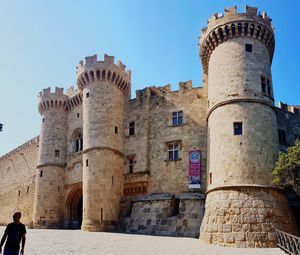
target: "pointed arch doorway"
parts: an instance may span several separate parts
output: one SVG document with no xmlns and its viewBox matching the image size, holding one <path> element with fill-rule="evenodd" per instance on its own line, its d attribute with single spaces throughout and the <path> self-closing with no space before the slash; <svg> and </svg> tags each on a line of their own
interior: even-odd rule
<svg viewBox="0 0 300 255">
<path fill-rule="evenodd" d="M 71 185 L 71 186 L 67 188 L 69 189 L 67 193 L 65 207 L 65 227 L 71 229 L 80 229 L 81 227 L 82 222 L 83 206 L 82 185 L 83 184 L 79 183 L 77 184 Z"/>
</svg>

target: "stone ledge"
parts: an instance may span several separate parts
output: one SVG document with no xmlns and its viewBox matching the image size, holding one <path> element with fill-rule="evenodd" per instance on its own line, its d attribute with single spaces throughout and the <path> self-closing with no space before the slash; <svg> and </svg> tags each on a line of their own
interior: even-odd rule
<svg viewBox="0 0 300 255">
<path fill-rule="evenodd" d="M 283 191 L 283 189 L 278 186 L 272 185 L 265 185 L 247 184 L 238 184 L 234 185 L 226 185 L 212 188 L 207 190 L 206 193 L 207 194 L 213 191 L 222 190 L 234 189 L 243 188 L 253 188 L 270 189 L 275 189 L 279 191 Z"/>
<path fill-rule="evenodd" d="M 231 99 L 222 101 L 212 106 L 209 110 L 207 114 L 206 120 L 208 121 L 209 118 L 213 111 L 220 107 L 228 104 L 241 103 L 257 103 L 271 107 L 271 109 L 273 109 L 276 115 L 276 111 L 275 106 L 268 102 L 260 99 L 252 98 L 234 98 L 236 99 Z"/>
<path fill-rule="evenodd" d="M 205 198 L 205 194 L 199 193 L 184 193 L 180 195 L 177 197 L 181 200 L 204 200 Z"/>
<path fill-rule="evenodd" d="M 145 201 L 152 201 L 165 200 L 169 200 L 173 199 L 174 195 L 175 194 L 169 193 L 150 193 L 152 194 L 137 196 L 134 198 L 133 199 L 134 202 Z"/>
</svg>

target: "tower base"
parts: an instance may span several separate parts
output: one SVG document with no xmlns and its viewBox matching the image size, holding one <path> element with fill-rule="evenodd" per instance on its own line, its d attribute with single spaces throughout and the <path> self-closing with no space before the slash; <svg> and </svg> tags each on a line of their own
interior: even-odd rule
<svg viewBox="0 0 300 255">
<path fill-rule="evenodd" d="M 100 221 L 96 220 L 92 220 L 84 219 L 82 222 L 81 230 L 86 231 L 95 232 L 99 232 L 104 231 L 103 226 Z"/>
<path fill-rule="evenodd" d="M 205 207 L 205 214 L 201 225 L 200 234 L 200 239 L 210 244 L 214 244 L 222 246 L 244 248 L 259 248 L 276 247 L 276 238 L 275 229 L 281 230 L 289 233 L 296 234 L 297 230 L 295 220 L 289 207 L 286 199 L 282 191 L 273 187 L 257 186 L 231 186 L 214 189 L 208 192 Z"/>
<path fill-rule="evenodd" d="M 112 232 L 116 231 L 117 227 L 117 222 L 113 221 L 103 221 L 101 222 L 97 220 L 88 220 L 86 219 L 82 221 L 82 223 L 81 230 L 85 231 L 94 232 Z"/>
</svg>

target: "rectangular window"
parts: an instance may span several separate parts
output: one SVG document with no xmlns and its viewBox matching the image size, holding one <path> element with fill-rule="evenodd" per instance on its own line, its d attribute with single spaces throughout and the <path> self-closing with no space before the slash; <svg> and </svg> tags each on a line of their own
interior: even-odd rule
<svg viewBox="0 0 300 255">
<path fill-rule="evenodd" d="M 272 94 L 272 88 L 270 79 L 263 76 L 261 76 L 261 88 L 262 92 L 268 94 L 270 97 Z"/>
<path fill-rule="evenodd" d="M 79 112 L 78 114 L 77 112 L 77 118 L 81 117 L 80 116 Z"/>
<path fill-rule="evenodd" d="M 280 145 L 287 145 L 286 137 L 286 133 L 285 130 L 279 129 L 278 130 L 278 137 Z"/>
<path fill-rule="evenodd" d="M 209 183 L 212 184 L 212 172 L 210 172 L 209 177 Z"/>
<path fill-rule="evenodd" d="M 26 192 L 28 195 L 29 191 L 29 186 L 27 186 L 27 192 Z"/>
<path fill-rule="evenodd" d="M 271 80 L 267 79 L 267 85 L 268 95 L 272 96 L 271 95 L 271 86 L 270 81 Z"/>
<path fill-rule="evenodd" d="M 60 153 L 60 151 L 59 150 L 55 150 L 55 157 L 59 157 Z"/>
<path fill-rule="evenodd" d="M 40 177 L 44 176 L 43 175 L 43 170 L 41 170 L 40 173 Z"/>
<path fill-rule="evenodd" d="M 86 98 L 89 98 L 89 92 L 86 93 Z"/>
<path fill-rule="evenodd" d="M 234 122 L 233 125 L 234 131 L 234 135 L 242 135 L 243 133 L 243 131 L 242 122 Z"/>
<path fill-rule="evenodd" d="M 133 158 L 128 160 L 130 161 L 128 162 L 129 164 L 128 163 L 129 167 L 129 173 L 133 173 L 134 167 L 134 159 Z"/>
<path fill-rule="evenodd" d="M 118 134 L 118 128 L 119 127 L 115 126 L 115 134 Z"/>
<path fill-rule="evenodd" d="M 130 122 L 129 125 L 129 134 L 130 136 L 135 134 L 135 122 Z"/>
<path fill-rule="evenodd" d="M 245 44 L 245 51 L 248 52 L 252 52 L 252 44 Z"/>
<path fill-rule="evenodd" d="M 179 111 L 177 112 L 173 112 L 172 117 L 172 122 L 173 126 L 181 126 L 183 123 L 183 111 Z"/>
<path fill-rule="evenodd" d="M 266 81 L 265 77 L 261 76 L 261 86 L 262 92 L 266 93 L 266 84 L 267 86 Z"/>
<path fill-rule="evenodd" d="M 168 159 L 171 160 L 178 160 L 179 158 L 179 148 L 178 143 L 173 143 L 175 144 L 170 144 L 168 148 Z"/>
<path fill-rule="evenodd" d="M 86 167 L 88 167 L 89 161 L 88 163 L 88 159 L 86 159 Z"/>
</svg>

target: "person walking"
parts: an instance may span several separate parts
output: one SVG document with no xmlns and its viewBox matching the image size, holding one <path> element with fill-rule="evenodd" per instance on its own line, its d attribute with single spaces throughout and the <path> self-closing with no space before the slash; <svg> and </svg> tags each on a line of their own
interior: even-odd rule
<svg viewBox="0 0 300 255">
<path fill-rule="evenodd" d="M 0 247 L 0 254 L 2 254 L 2 247 L 5 243 L 4 251 L 4 255 L 19 255 L 20 246 L 20 242 L 22 241 L 21 252 L 20 250 L 20 255 L 24 255 L 24 250 L 26 239 L 25 234 L 26 236 L 26 229 L 25 225 L 20 222 L 21 216 L 21 212 L 15 212 L 13 216 L 13 222 L 7 225 L 3 236 L 1 240 Z"/>
</svg>

